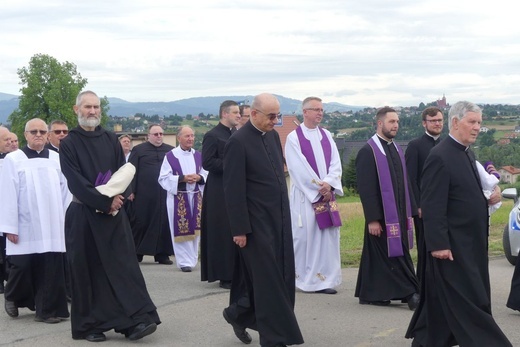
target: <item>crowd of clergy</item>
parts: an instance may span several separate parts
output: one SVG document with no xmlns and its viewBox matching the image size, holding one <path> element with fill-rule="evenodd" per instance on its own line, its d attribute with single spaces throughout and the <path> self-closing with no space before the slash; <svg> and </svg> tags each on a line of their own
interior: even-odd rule
<svg viewBox="0 0 520 347">
<path fill-rule="evenodd" d="M 253 341 L 247 329 L 258 330 L 261 346 L 274 347 L 304 343 L 294 312 L 295 291 L 332 295 L 341 283 L 340 228 L 342 224 L 336 197 L 343 195 L 341 158 L 331 133 L 320 126 L 324 112 L 322 99 L 308 96 L 302 103 L 303 120 L 287 137 L 284 149 L 275 128 L 280 120 L 280 103 L 273 94 L 260 94 L 247 106 L 228 99 L 220 104 L 218 124 L 203 136 L 202 151 L 194 150 L 195 132 L 189 125 L 177 128 L 177 147 L 164 143 L 164 130 L 160 124 L 149 125 L 146 141 L 133 147 L 131 135 L 118 136 L 100 127 L 101 108 L 99 97 L 91 91 L 80 92 L 73 108 L 79 124 L 70 131 L 67 124 L 59 119 L 47 124 L 37 117 L 27 122 L 23 133 L 27 144 L 19 149 L 17 136 L 0 126 L 0 193 L 5 201 L 18 201 L 0 208 L 0 293 L 4 293 L 6 314 L 15 319 L 23 307 L 35 312 L 34 321 L 54 324 L 70 318 L 72 338 L 96 342 L 106 340 L 104 332 L 113 329 L 133 341 L 153 333 L 161 322 L 146 287 L 139 265 L 147 255 L 160 265 L 176 265 L 179 271 L 190 273 L 200 264 L 201 281 L 214 282 L 231 291 L 229 305 L 221 313 L 237 338 L 246 345 Z M 376 114 L 376 132 L 356 156 L 357 185 L 365 217 L 364 242 L 355 293 L 361 305 L 387 306 L 395 300 L 415 312 L 406 334 L 414 346 L 446 346 L 511 345 L 491 316 L 489 275 L 487 261 L 488 206 L 500 203 L 498 179 L 489 174 L 494 167 L 482 167 L 469 147 L 475 142 L 483 115 L 477 104 L 460 102 L 452 106 L 448 116 L 449 136 L 441 140 L 444 118 L 442 110 L 431 106 L 421 114 L 425 134 L 409 143 L 406 153 L 393 141 L 399 130 L 399 117 L 395 109 L 383 106 Z M 508 306 L 520 311 L 520 271 L 516 269 Z M 416 268 L 409 252 L 415 242 L 419 251 Z"/>
</svg>

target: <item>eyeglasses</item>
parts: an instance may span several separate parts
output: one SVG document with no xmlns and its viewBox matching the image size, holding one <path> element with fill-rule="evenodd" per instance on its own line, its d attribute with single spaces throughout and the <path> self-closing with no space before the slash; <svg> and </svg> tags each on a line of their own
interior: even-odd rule
<svg viewBox="0 0 520 347">
<path fill-rule="evenodd" d="M 432 120 L 426 120 L 427 122 L 432 123 L 439 123 L 437 124 L 443 123 L 443 119 L 436 119 Z"/>
<path fill-rule="evenodd" d="M 55 135 L 59 135 L 62 134 L 66 135 L 68 134 L 68 130 L 52 130 L 52 131 Z"/>
<path fill-rule="evenodd" d="M 265 115 L 272 121 L 276 119 L 280 119 L 282 116 L 282 114 L 281 113 L 275 114 L 273 113 L 267 114 L 257 109 L 254 109 L 258 112 Z"/>
<path fill-rule="evenodd" d="M 303 110 L 310 110 L 316 112 L 322 112 L 323 114 L 324 110 L 323 108 L 306 108 Z"/>
<path fill-rule="evenodd" d="M 25 131 L 27 132 L 34 136 L 39 135 L 45 135 L 47 134 L 47 130 L 28 130 L 30 131 Z"/>
<path fill-rule="evenodd" d="M 157 132 L 159 133 L 151 133 L 149 134 L 156 137 L 160 136 L 163 136 L 163 133 L 161 132 Z"/>
</svg>

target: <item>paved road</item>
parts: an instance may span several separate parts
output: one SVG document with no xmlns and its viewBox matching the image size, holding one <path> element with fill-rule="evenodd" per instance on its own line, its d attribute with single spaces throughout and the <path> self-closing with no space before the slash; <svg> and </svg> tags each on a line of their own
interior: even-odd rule
<svg viewBox="0 0 520 347">
<path fill-rule="evenodd" d="M 107 340 L 102 346 L 121 346 L 134 345 L 186 347 L 199 346 L 245 346 L 233 336 L 232 328 L 222 319 L 222 310 L 228 303 L 228 291 L 219 288 L 216 283 L 209 284 L 200 282 L 200 273 L 197 268 L 193 273 L 182 273 L 173 266 L 155 265 L 151 257 L 145 257 L 141 267 L 146 279 L 149 290 L 163 322 L 154 334 L 139 341 L 131 342 L 113 331 L 107 333 Z M 337 295 L 308 294 L 297 291 L 296 314 L 307 346 L 319 347 L 340 346 L 366 347 L 373 346 L 398 347 L 409 346 L 411 342 L 403 337 L 412 314 L 405 304 L 393 304 L 388 307 L 361 306 L 353 296 L 358 269 L 343 269 L 343 282 Z M 93 346 L 86 341 L 72 341 L 70 334 L 70 325 L 68 321 L 52 325 L 34 322 L 34 313 L 22 308 L 17 319 L 9 318 L 6 313 L 0 310 L 0 346 Z M 520 313 L 506 308 L 505 304 L 508 294 L 513 268 L 504 258 L 490 260 L 493 309 L 494 315 L 498 323 L 515 346 L 520 346 Z M 259 346 L 259 341 L 257 332 L 252 332 L 253 340 L 252 346 Z"/>
</svg>

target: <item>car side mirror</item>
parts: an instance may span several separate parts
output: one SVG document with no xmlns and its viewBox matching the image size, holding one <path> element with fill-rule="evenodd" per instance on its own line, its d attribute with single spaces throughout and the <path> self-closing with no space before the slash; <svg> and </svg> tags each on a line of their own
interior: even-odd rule
<svg viewBox="0 0 520 347">
<path fill-rule="evenodd" d="M 502 191 L 502 196 L 503 198 L 512 199 L 516 202 L 518 200 L 517 189 L 515 188 L 507 188 Z"/>
</svg>

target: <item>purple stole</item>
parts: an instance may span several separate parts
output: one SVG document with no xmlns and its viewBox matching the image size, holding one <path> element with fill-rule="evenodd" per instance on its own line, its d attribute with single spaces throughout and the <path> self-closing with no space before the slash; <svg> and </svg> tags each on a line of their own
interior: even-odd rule
<svg viewBox="0 0 520 347">
<path fill-rule="evenodd" d="M 200 234 L 202 198 L 198 182 L 195 187 L 193 199 L 193 210 L 190 208 L 188 192 L 178 192 L 174 199 L 174 228 L 173 232 L 174 238 L 174 242 L 182 242 L 194 240 Z M 172 169 L 174 175 L 183 175 L 182 168 L 178 159 L 174 156 L 172 151 L 169 151 L 166 155 L 168 161 Z M 202 164 L 201 154 L 197 151 L 193 152 L 196 166 L 196 173 L 200 172 Z"/>
<path fill-rule="evenodd" d="M 331 227 L 337 227 L 342 225 L 341 219 L 337 205 L 334 192 L 332 192 L 330 202 L 323 202 L 323 196 L 317 202 L 312 204 L 314 209 L 317 223 L 319 228 L 323 229 Z M 296 132 L 302 153 L 311 167 L 318 176 L 319 178 L 319 172 L 310 141 L 306 139 L 300 126 L 296 128 Z M 323 150 L 327 172 L 328 173 L 331 161 L 332 148 L 329 140 L 322 128 L 318 127 L 318 129 L 322 135 L 321 146 Z"/>
<path fill-rule="evenodd" d="M 373 151 L 377 169 L 382 199 L 385 220 L 388 251 L 388 257 L 394 257 L 403 256 L 403 249 L 401 239 L 401 232 L 399 219 L 391 177 L 387 159 L 385 155 L 378 146 L 373 138 L 370 138 L 367 143 L 369 144 Z M 409 196 L 407 170 L 405 164 L 405 159 L 399 146 L 394 143 L 400 158 L 403 172 L 405 193 L 407 224 L 407 231 L 409 243 L 409 249 L 413 248 L 413 222 L 411 214 L 411 205 Z"/>
</svg>

